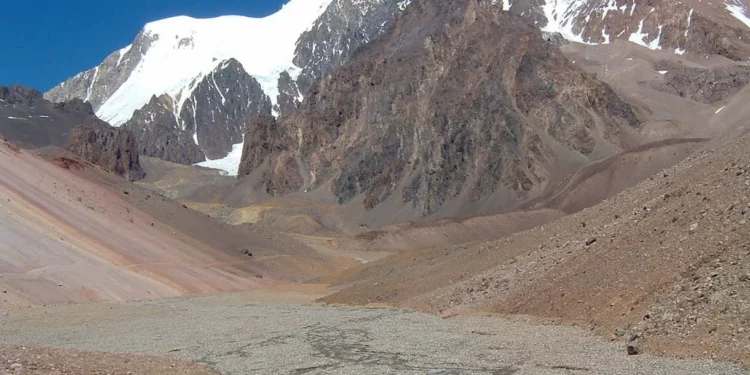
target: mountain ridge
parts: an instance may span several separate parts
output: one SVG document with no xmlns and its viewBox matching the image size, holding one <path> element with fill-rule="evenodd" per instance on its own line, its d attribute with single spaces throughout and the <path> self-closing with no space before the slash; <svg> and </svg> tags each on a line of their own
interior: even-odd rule
<svg viewBox="0 0 750 375">
<path fill-rule="evenodd" d="M 139 33 L 132 44 L 109 55 L 102 64 L 88 71 L 80 73 L 48 91 L 45 95 L 50 101 L 63 101 L 74 97 L 91 102 L 98 116 L 116 127 L 128 123 L 136 112 L 162 118 L 163 125 L 145 132 L 163 135 L 168 127 L 168 137 L 180 145 L 173 146 L 187 151 L 172 155 L 157 148 L 145 155 L 185 164 L 196 164 L 228 170 L 230 174 L 236 173 L 240 155 L 232 150 L 241 148 L 243 127 L 258 103 L 270 102 L 270 108 L 261 112 L 283 117 L 297 109 L 307 87 L 329 71 L 339 66 L 362 44 L 368 42 L 384 30 L 395 17 L 394 12 L 402 10 L 406 2 L 393 0 L 291 0 L 277 13 L 260 19 L 238 16 L 225 16 L 208 19 L 197 19 L 181 16 L 148 23 Z M 261 87 L 261 96 L 238 110 L 242 115 L 230 120 L 229 129 L 220 122 L 203 122 L 197 127 L 188 123 L 186 112 L 195 112 L 196 101 L 204 103 L 213 98 L 206 95 L 195 95 L 198 86 L 213 87 L 211 96 L 221 96 L 221 102 L 208 103 L 208 112 L 236 110 L 225 106 L 225 94 L 236 86 L 231 82 L 218 82 L 210 75 L 235 60 L 244 72 Z M 173 121 L 162 115 L 163 109 L 151 105 L 154 97 L 162 98 L 161 103 L 171 102 Z M 187 138 L 182 134 L 191 128 L 195 136 Z M 202 134 L 218 135 L 204 140 Z M 143 129 L 144 121 L 142 117 L 137 123 Z M 254 35 L 274 36 L 259 38 Z"/>
</svg>

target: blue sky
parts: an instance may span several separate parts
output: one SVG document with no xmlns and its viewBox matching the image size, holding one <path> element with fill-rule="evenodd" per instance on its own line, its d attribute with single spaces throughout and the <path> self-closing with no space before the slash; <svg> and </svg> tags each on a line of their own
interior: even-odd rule
<svg viewBox="0 0 750 375">
<path fill-rule="evenodd" d="M 21 84 L 45 91 L 76 73 L 96 66 L 110 53 L 131 43 L 144 24 L 151 21 L 178 15 L 187 15 L 200 18 L 231 14 L 260 17 L 275 13 L 287 0 L 122 0 L 116 1 L 104 0 L 94 1 L 72 0 L 0 0 L 0 23 L 3 27 L 0 37 L 0 85 Z"/>
</svg>

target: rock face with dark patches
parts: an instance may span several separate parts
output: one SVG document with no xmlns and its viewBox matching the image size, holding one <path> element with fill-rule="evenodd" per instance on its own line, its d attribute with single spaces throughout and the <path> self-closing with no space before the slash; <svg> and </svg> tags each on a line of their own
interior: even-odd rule
<svg viewBox="0 0 750 375">
<path fill-rule="evenodd" d="M 141 155 L 156 157 L 176 163 L 185 164 L 192 164 L 205 160 L 205 155 L 195 142 L 193 138 L 193 132 L 182 130 L 177 124 L 174 115 L 176 103 L 167 94 L 160 97 L 153 97 L 148 104 L 139 110 L 135 111 L 133 116 L 123 127 L 131 131 L 136 139 L 138 150 Z"/>
<path fill-rule="evenodd" d="M 299 106 L 301 101 L 302 95 L 296 81 L 292 79 L 288 72 L 285 71 L 280 74 L 278 87 L 279 93 L 275 110 L 280 116 L 284 116 L 292 114 Z"/>
<path fill-rule="evenodd" d="M 454 1 L 413 1 L 389 33 L 358 51 L 347 64 L 312 87 L 297 113 L 276 123 L 262 122 L 280 134 L 278 143 L 257 152 L 251 133 L 247 133 L 243 175 L 261 167 L 260 156 L 269 164 L 261 166 L 269 171 L 284 171 L 279 180 L 265 179 L 266 189 L 275 195 L 317 188 L 330 182 L 333 195 L 343 204 L 361 195 L 366 209 L 372 209 L 392 197 L 411 206 L 421 215 L 436 214 L 446 203 L 459 200 L 467 204 L 479 204 L 494 194 L 504 194 L 521 200 L 539 192 L 550 180 L 556 166 L 566 163 L 581 165 L 601 144 L 616 150 L 625 145 L 620 135 L 638 127 L 638 121 L 630 106 L 618 98 L 609 87 L 581 71 L 542 38 L 538 30 L 486 1 Z M 297 168 L 302 178 L 288 179 L 292 168 Z M 272 134 L 272 130 L 253 130 L 257 133 Z"/>
<path fill-rule="evenodd" d="M 678 54 L 690 54 L 698 56 L 713 55 L 720 55 L 736 61 L 744 61 L 750 57 L 750 30 L 739 20 L 729 15 L 724 2 L 712 2 L 701 4 L 701 8 L 693 8 L 687 3 L 671 0 L 650 0 L 646 1 L 630 0 L 590 0 L 586 1 L 554 0 L 517 0 L 511 2 L 510 12 L 517 14 L 545 30 L 561 30 L 567 39 L 592 44 L 604 44 L 619 40 L 635 42 L 651 49 L 663 50 Z M 552 12 L 545 14 L 544 7 L 551 2 Z"/>
<path fill-rule="evenodd" d="M 260 177 L 259 188 L 264 190 L 271 195 L 280 195 L 295 190 L 304 183 L 299 167 L 292 151 L 285 148 L 296 139 L 282 131 L 276 119 L 269 115 L 261 115 L 251 119 L 248 124 L 238 176 L 248 175 L 260 168 L 267 162 L 268 155 L 275 155 L 274 167 L 265 169 Z"/>
<path fill-rule="evenodd" d="M 68 149 L 82 158 L 100 166 L 106 170 L 121 176 L 131 181 L 142 179 L 145 175 L 139 163 L 139 157 L 134 137 L 129 130 L 121 128 L 114 128 L 99 120 L 91 118 L 73 130 L 71 134 Z"/>
<path fill-rule="evenodd" d="M 180 116 L 183 128 L 188 131 L 192 130 L 197 131 L 197 142 L 201 149 L 209 159 L 217 159 L 225 157 L 231 150 L 233 144 L 241 143 L 247 120 L 254 115 L 271 114 L 271 101 L 264 93 L 260 85 L 253 77 L 246 73 L 241 64 L 236 59 L 229 59 L 201 81 L 181 109 Z"/>
<path fill-rule="evenodd" d="M 294 62 L 302 71 L 298 78 L 298 84 L 301 93 L 305 94 L 318 80 L 342 66 L 360 47 L 368 43 L 389 30 L 395 20 L 409 2 L 408 0 L 334 0 L 310 29 L 301 35 L 298 41 Z"/>
<path fill-rule="evenodd" d="M 709 69 L 693 68 L 669 61 L 660 61 L 655 64 L 655 70 L 666 71 L 663 82 L 657 82 L 650 84 L 651 88 L 663 91 L 686 98 L 703 103 L 712 104 L 727 99 L 738 92 L 750 82 L 750 67 L 746 66 L 735 65 Z"/>
<path fill-rule="evenodd" d="M 123 125 L 134 133 L 141 154 L 183 164 L 194 164 L 208 159 L 217 159 L 225 157 L 231 150 L 233 144 L 241 143 L 247 119 L 254 115 L 271 113 L 271 102 L 263 92 L 258 82 L 245 72 L 238 60 L 230 59 L 220 65 L 210 74 L 192 83 L 195 88 L 190 96 L 181 103 L 176 101 L 167 95 L 152 98 L 146 106 L 134 112 L 133 117 Z"/>
</svg>

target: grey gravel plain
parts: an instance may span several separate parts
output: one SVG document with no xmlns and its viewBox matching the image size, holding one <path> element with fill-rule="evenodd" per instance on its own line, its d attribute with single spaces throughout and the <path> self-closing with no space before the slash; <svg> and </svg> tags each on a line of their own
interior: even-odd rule
<svg viewBox="0 0 750 375">
<path fill-rule="evenodd" d="M 245 295 L 225 295 L 121 304 L 96 304 L 11 310 L 0 313 L 0 342 L 109 352 L 173 356 L 206 364 L 225 374 L 492 374 L 496 375 L 557 374 L 747 374 L 740 366 L 708 360 L 686 360 L 645 355 L 627 356 L 622 345 L 605 342 L 589 333 L 572 327 L 551 326 L 480 317 L 462 317 L 447 319 L 403 309 L 350 308 L 252 301 Z"/>
</svg>

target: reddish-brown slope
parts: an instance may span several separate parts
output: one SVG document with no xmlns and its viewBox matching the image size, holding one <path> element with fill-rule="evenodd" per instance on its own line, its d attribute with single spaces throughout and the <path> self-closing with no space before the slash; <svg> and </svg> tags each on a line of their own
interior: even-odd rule
<svg viewBox="0 0 750 375">
<path fill-rule="evenodd" d="M 0 294 L 0 305 L 19 305 L 91 301 L 114 301 L 168 297 L 186 294 L 238 291 L 258 288 L 277 281 L 301 279 L 320 275 L 330 270 L 322 257 L 311 249 L 287 237 L 246 228 L 232 228 L 109 174 L 94 166 L 77 161 L 64 153 L 51 156 L 51 162 L 28 151 L 14 149 L 7 144 L 0 144 Z M 246 250 L 254 256 L 242 254 Z"/>
</svg>

